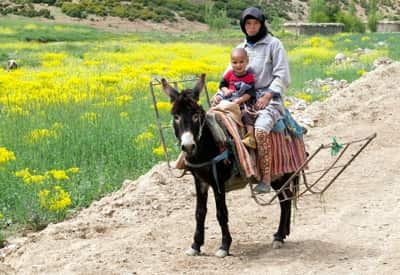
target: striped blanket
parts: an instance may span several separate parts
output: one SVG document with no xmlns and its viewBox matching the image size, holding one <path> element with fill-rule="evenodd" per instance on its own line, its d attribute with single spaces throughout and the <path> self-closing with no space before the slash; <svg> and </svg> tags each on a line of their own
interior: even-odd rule
<svg viewBox="0 0 400 275">
<path fill-rule="evenodd" d="M 271 142 L 271 177 L 285 173 L 295 172 L 306 160 L 306 153 L 304 144 L 302 136 L 298 137 L 294 137 L 285 131 L 283 132 L 271 132 L 270 136 Z"/>
<path fill-rule="evenodd" d="M 219 124 L 226 129 L 229 134 L 232 138 L 234 143 L 237 155 L 242 176 L 248 178 L 252 178 L 259 179 L 259 169 L 256 168 L 256 158 L 254 150 L 248 150 L 244 145 L 241 140 L 244 134 L 244 128 L 239 126 L 229 114 L 222 112 L 214 110 L 210 110 L 207 114 L 208 117 L 212 117 L 214 115 Z"/>
</svg>

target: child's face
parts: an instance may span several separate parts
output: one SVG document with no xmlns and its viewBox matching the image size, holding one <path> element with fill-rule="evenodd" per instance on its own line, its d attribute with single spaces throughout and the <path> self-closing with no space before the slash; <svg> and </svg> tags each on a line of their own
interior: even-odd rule
<svg viewBox="0 0 400 275">
<path fill-rule="evenodd" d="M 248 58 L 245 54 L 241 53 L 237 54 L 235 54 L 231 56 L 231 65 L 233 70 L 236 74 L 241 75 L 245 74 L 247 65 L 248 65 Z"/>
</svg>

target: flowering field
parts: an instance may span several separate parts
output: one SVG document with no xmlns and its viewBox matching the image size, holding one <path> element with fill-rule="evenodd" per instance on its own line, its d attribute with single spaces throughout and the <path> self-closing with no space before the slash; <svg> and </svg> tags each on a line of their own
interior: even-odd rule
<svg viewBox="0 0 400 275">
<path fill-rule="evenodd" d="M 164 77 L 171 80 L 188 79 L 205 72 L 208 80 L 207 86 L 210 93 L 216 90 L 220 76 L 228 64 L 230 49 L 240 40 L 241 36 L 233 43 L 209 42 L 208 37 L 199 35 L 171 38 L 158 34 L 139 41 L 138 35 L 109 35 L 67 26 L 38 24 L 33 22 L 22 24 L 0 24 L 0 57 L 4 65 L 7 58 L 15 58 L 21 67 L 12 71 L 0 70 L 0 228 L 17 224 L 39 229 L 49 223 L 63 219 L 70 212 L 86 206 L 106 193 L 118 189 L 125 178 L 133 179 L 144 173 L 157 162 L 164 159 L 164 153 L 160 144 L 149 86 L 150 81 Z M 395 43 L 400 37 L 376 35 L 340 35 L 332 37 L 302 37 L 284 36 L 283 41 L 288 50 L 293 82 L 288 93 L 309 101 L 324 98 L 324 90 L 311 95 L 304 91 L 305 80 L 332 76 L 337 79 L 353 80 L 369 70 L 374 59 L 380 56 L 400 57 L 399 50 Z M 332 64 L 336 53 L 341 51 L 349 55 L 359 47 L 367 47 L 372 50 L 361 58 L 356 66 L 349 64 L 337 66 Z M 161 115 L 165 124 L 169 124 L 169 103 L 160 90 L 156 89 Z M 168 149 L 173 157 L 178 153 L 171 130 L 166 129 Z M 31 39 L 22 38 L 22 34 L 42 38 L 54 38 L 46 43 L 37 38 Z M 385 41 L 385 46 L 376 48 L 377 41 Z"/>
</svg>

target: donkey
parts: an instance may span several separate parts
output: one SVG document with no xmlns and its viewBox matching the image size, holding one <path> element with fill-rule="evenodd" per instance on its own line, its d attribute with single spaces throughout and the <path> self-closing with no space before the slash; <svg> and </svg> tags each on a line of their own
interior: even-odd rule
<svg viewBox="0 0 400 275">
<path fill-rule="evenodd" d="M 214 139 L 212 132 L 206 121 L 206 112 L 198 103 L 199 95 L 205 84 L 205 74 L 202 74 L 193 89 L 187 89 L 179 92 L 174 88 L 164 79 L 161 80 L 163 90 L 170 98 L 172 105 L 171 114 L 174 122 L 172 122 L 175 135 L 182 150 L 185 154 L 185 161 L 186 169 L 191 172 L 194 177 L 196 192 L 196 209 L 195 213 L 196 221 L 196 226 L 193 243 L 185 254 L 192 256 L 199 255 L 201 247 L 204 243 L 204 227 L 207 208 L 208 191 L 210 186 L 213 190 L 216 207 L 216 213 L 219 224 L 221 228 L 222 238 L 221 244 L 215 255 L 218 257 L 224 257 L 228 255 L 232 240 L 228 225 L 228 211 L 226 203 L 226 194 L 224 184 L 234 173 L 233 165 L 235 158 L 232 152 L 226 151 L 222 152 Z M 279 194 L 281 214 L 277 232 L 273 235 L 273 248 L 279 248 L 283 245 L 284 239 L 290 234 L 291 200 L 284 200 L 283 195 Z M 289 178 L 292 174 L 286 174 L 270 183 L 274 190 L 278 190 Z M 286 190 L 286 194 L 290 197 L 292 196 L 291 190 Z"/>
</svg>

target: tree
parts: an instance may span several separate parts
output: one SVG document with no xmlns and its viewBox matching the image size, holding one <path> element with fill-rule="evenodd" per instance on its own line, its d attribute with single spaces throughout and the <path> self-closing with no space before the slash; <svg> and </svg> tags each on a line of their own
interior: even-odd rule
<svg viewBox="0 0 400 275">
<path fill-rule="evenodd" d="M 351 15 L 355 15 L 356 13 L 355 0 L 352 0 L 349 5 L 349 12 Z"/>
<path fill-rule="evenodd" d="M 368 28 L 369 28 L 371 32 L 376 32 L 377 28 L 378 19 L 377 14 L 377 5 L 376 0 L 371 0 L 368 13 Z"/>
<path fill-rule="evenodd" d="M 329 22 L 328 10 L 326 2 L 323 0 L 311 0 L 310 5 L 309 20 L 310 22 L 323 23 Z"/>
</svg>

